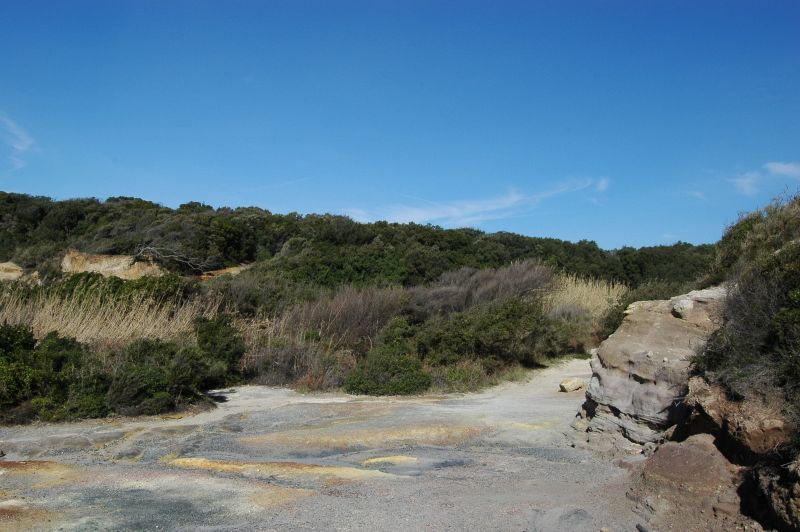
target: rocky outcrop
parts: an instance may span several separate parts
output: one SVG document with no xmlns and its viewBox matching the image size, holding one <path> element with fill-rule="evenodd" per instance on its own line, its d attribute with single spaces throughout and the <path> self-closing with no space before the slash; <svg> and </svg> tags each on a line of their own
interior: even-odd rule
<svg viewBox="0 0 800 532">
<path fill-rule="evenodd" d="M 19 280 L 24 274 L 23 268 L 12 262 L 2 262 L 0 265 L 0 281 Z"/>
<path fill-rule="evenodd" d="M 751 399 L 746 401 L 734 401 L 729 398 L 721 386 L 709 383 L 700 376 L 689 378 L 688 385 L 689 390 L 685 402 L 691 413 L 689 423 L 694 431 L 703 431 L 715 434 L 730 455 L 735 455 L 740 462 L 753 462 L 762 457 L 767 457 L 790 442 L 795 429 L 785 418 L 782 413 L 785 402 L 782 395 L 777 393 L 768 400 Z"/>
<path fill-rule="evenodd" d="M 573 425 L 580 436 L 571 435 L 575 444 L 615 457 L 632 468 L 629 495 L 648 524 L 656 528 L 726 530 L 759 527 L 753 518 L 769 528 L 800 531 L 800 456 L 793 460 L 785 455 L 796 429 L 783 415 L 785 405 L 782 390 L 763 390 L 762 397 L 732 401 L 723 388 L 698 376 L 688 376 L 691 359 L 719 326 L 726 292 L 722 287 L 691 292 L 665 301 L 644 301 L 631 304 L 620 328 L 603 343 L 591 361 L 593 374 L 586 393 L 587 400 Z"/>
<path fill-rule="evenodd" d="M 721 306 L 726 294 L 725 288 L 717 287 L 693 292 L 662 301 L 640 301 L 629 306 L 622 324 L 618 330 L 603 342 L 591 362 L 593 374 L 586 393 L 587 400 L 574 427 L 590 432 L 620 434 L 632 441 L 640 444 L 662 440 L 665 430 L 679 421 L 687 413 L 683 400 L 688 391 L 688 371 L 691 357 L 704 345 L 711 333 L 719 327 Z"/>
<path fill-rule="evenodd" d="M 200 276 L 200 281 L 207 281 L 224 275 L 228 275 L 235 276 L 248 269 L 253 265 L 251 264 L 244 264 L 242 265 L 234 266 L 226 268 L 204 272 Z"/>
<path fill-rule="evenodd" d="M 62 273 L 81 273 L 85 272 L 98 273 L 106 277 L 112 276 L 127 280 L 137 279 L 148 276 L 162 276 L 167 272 L 158 265 L 150 261 L 144 260 L 136 260 L 136 257 L 127 255 L 101 255 L 81 253 L 75 250 L 69 250 L 62 260 L 61 265 Z"/>
<path fill-rule="evenodd" d="M 719 385 L 709 383 L 699 376 L 689 378 L 689 392 L 684 403 L 691 411 L 683 432 L 712 434 L 716 444 L 728 458 L 736 463 L 745 465 L 741 491 L 748 493 L 745 509 L 770 527 L 780 530 L 800 530 L 800 457 L 789 463 L 784 452 L 789 446 L 796 429 L 783 415 L 785 403 L 782 393 L 777 390 L 764 390 L 764 397 L 733 401 Z"/>
<path fill-rule="evenodd" d="M 742 476 L 742 468 L 730 463 L 715 445 L 713 436 L 701 433 L 681 442 L 668 442 L 660 446 L 650 458 L 645 461 L 634 471 L 630 488 L 627 493 L 628 498 L 637 503 L 637 511 L 642 515 L 653 530 L 741 530 L 756 529 L 757 525 L 749 518 L 740 513 L 742 502 L 738 489 Z"/>
</svg>

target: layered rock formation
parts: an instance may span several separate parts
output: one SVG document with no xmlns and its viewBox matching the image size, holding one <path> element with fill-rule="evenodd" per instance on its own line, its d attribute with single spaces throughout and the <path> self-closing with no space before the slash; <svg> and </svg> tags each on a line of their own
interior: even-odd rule
<svg viewBox="0 0 800 532">
<path fill-rule="evenodd" d="M 711 333 L 719 327 L 721 306 L 726 294 L 725 288 L 718 287 L 692 292 L 664 301 L 641 301 L 628 306 L 622 326 L 604 342 L 591 360 L 593 374 L 586 393 L 587 400 L 575 426 L 589 432 L 619 434 L 636 443 L 656 442 L 662 439 L 665 430 L 680 420 L 687 410 L 682 401 L 688 391 L 688 371 L 691 357 L 704 345 Z"/>
<path fill-rule="evenodd" d="M 85 272 L 98 273 L 106 277 L 113 276 L 128 280 L 137 279 L 147 276 L 162 276 L 167 272 L 158 265 L 149 261 L 137 261 L 134 256 L 124 255 L 99 255 L 82 253 L 75 250 L 69 250 L 61 262 L 61 268 L 64 273 L 81 273 Z"/>
<path fill-rule="evenodd" d="M 620 458 L 632 467 L 630 497 L 650 526 L 658 528 L 726 530 L 758 528 L 752 517 L 768 527 L 780 530 L 800 530 L 800 456 L 788 464 L 784 452 L 796 430 L 783 415 L 784 400 L 781 390 L 763 390 L 763 397 L 734 401 L 718 386 L 698 376 L 689 377 L 690 360 L 720 325 L 726 290 L 720 287 L 692 292 L 663 301 L 644 301 L 631 304 L 620 328 L 601 345 L 591 362 L 593 374 L 586 393 L 587 398 L 573 426 L 580 431 L 575 443 Z"/>
</svg>

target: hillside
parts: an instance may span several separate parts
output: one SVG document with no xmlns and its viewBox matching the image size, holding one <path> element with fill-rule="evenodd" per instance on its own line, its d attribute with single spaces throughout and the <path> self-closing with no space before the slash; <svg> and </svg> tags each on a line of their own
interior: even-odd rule
<svg viewBox="0 0 800 532">
<path fill-rule="evenodd" d="M 436 226 L 379 222 L 366 225 L 342 216 L 322 215 L 275 214 L 259 208 L 213 208 L 192 201 L 174 209 L 136 198 L 82 199 L 55 201 L 42 197 L 0 192 L 0 262 L 13 261 L 28 270 L 38 270 L 43 275 L 56 275 L 61 258 L 69 247 L 85 252 L 108 254 L 138 254 L 154 258 L 175 273 L 192 274 L 257 261 L 265 268 L 297 281 L 333 287 L 342 283 L 415 285 L 437 279 L 444 272 L 464 266 L 476 268 L 497 267 L 531 257 L 571 274 L 612 280 L 634 286 L 648 279 L 688 281 L 705 272 L 713 256 L 713 246 L 684 244 L 605 251 L 591 241 L 570 242 L 549 238 L 528 237 L 509 233 L 486 233 L 473 229 L 442 229 Z"/>
</svg>

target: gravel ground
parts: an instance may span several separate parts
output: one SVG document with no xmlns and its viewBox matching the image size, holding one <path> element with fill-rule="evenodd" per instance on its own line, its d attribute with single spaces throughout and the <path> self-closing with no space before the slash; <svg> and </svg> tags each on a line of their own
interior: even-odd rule
<svg viewBox="0 0 800 532">
<path fill-rule="evenodd" d="M 303 395 L 286 389 L 246 386 L 222 392 L 227 401 L 210 411 L 183 417 L 130 418 L 62 424 L 41 424 L 0 429 L 0 448 L 7 454 L 0 462 L 0 529 L 113 530 L 539 530 L 634 530 L 639 520 L 625 494 L 628 483 L 627 471 L 569 446 L 564 434 L 583 399 L 583 392 L 558 393 L 558 384 L 564 377 L 590 377 L 588 361 L 574 360 L 533 373 L 528 383 L 508 383 L 480 393 L 396 398 L 368 398 L 334 394 Z"/>
</svg>

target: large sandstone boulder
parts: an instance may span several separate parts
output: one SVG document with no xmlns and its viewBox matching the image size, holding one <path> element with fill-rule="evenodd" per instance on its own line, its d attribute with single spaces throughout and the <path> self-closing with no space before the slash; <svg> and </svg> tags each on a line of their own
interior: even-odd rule
<svg viewBox="0 0 800 532">
<path fill-rule="evenodd" d="M 0 281 L 4 281 L 15 280 L 20 279 L 24 273 L 23 268 L 12 262 L 2 262 L 0 265 Z"/>
<path fill-rule="evenodd" d="M 589 431 L 620 434 L 637 443 L 655 442 L 662 438 L 663 431 L 678 421 L 685 411 L 682 401 L 688 390 L 688 370 L 691 357 L 704 345 L 711 333 L 719 327 L 721 307 L 727 291 L 722 286 L 693 292 L 662 301 L 642 301 L 629 305 L 621 327 L 605 341 L 591 360 L 592 376 L 586 393 L 587 399 L 582 414 L 584 423 L 576 425 Z"/>
<path fill-rule="evenodd" d="M 75 250 L 69 250 L 61 262 L 61 268 L 64 273 L 81 273 L 85 272 L 98 273 L 106 277 L 112 276 L 127 280 L 137 279 L 147 276 L 162 276 L 167 272 L 158 265 L 149 261 L 137 261 L 134 256 L 124 255 L 99 255 L 82 253 Z"/>
</svg>

